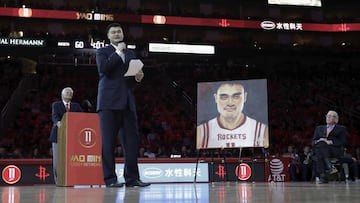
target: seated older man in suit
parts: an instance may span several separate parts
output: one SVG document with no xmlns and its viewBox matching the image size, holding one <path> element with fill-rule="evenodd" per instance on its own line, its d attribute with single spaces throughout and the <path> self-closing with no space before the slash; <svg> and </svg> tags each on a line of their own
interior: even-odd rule
<svg viewBox="0 0 360 203">
<path fill-rule="evenodd" d="M 320 177 L 320 183 L 328 183 L 328 178 L 326 177 L 330 174 L 333 174 L 338 172 L 336 168 L 332 164 L 330 160 L 332 158 L 341 158 L 343 155 L 343 149 L 346 143 L 348 133 L 346 127 L 338 124 L 339 117 L 336 111 L 329 110 L 326 116 L 326 125 L 321 125 L 316 127 L 314 134 L 313 141 L 313 146 L 315 154 L 316 166 L 316 172 Z"/>
</svg>

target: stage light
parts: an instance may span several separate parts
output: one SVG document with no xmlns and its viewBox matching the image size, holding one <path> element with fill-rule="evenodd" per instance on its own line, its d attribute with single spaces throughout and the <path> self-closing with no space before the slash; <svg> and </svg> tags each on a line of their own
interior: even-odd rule
<svg viewBox="0 0 360 203">
<path fill-rule="evenodd" d="M 22 7 L 23 8 L 19 8 L 18 13 L 19 17 L 28 17 L 26 18 L 32 17 L 32 9 L 30 8 L 26 8 L 24 4 Z"/>
<path fill-rule="evenodd" d="M 155 15 L 153 18 L 154 25 L 155 24 L 165 24 L 166 22 L 166 17 L 161 15 Z"/>
</svg>

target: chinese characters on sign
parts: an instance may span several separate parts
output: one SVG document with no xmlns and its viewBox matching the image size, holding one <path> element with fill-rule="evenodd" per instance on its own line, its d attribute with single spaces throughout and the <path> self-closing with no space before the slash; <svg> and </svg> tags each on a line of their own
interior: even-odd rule
<svg viewBox="0 0 360 203">
<path fill-rule="evenodd" d="M 168 164 L 159 163 L 153 164 L 139 164 L 139 168 L 141 179 L 148 182 L 194 182 L 195 172 L 196 172 L 197 181 L 202 182 L 209 182 L 208 163 L 199 163 L 197 171 L 194 163 L 166 163 Z M 123 179 L 123 164 L 116 164 L 116 172 L 120 181 Z"/>
<path fill-rule="evenodd" d="M 267 30 L 274 30 L 272 29 L 281 30 L 298 31 L 302 31 L 303 29 L 303 25 L 302 23 L 286 22 L 276 22 L 276 23 L 272 21 L 262 21 L 260 24 L 261 28 Z"/>
</svg>

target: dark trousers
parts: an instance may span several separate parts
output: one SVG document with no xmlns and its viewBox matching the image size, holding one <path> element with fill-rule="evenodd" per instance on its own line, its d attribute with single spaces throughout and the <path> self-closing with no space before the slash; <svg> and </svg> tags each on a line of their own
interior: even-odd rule
<svg viewBox="0 0 360 203">
<path fill-rule="evenodd" d="M 350 174 L 349 174 L 352 179 L 355 180 L 359 178 L 358 165 L 356 160 L 355 160 L 350 156 L 343 156 L 345 157 L 341 158 L 341 162 L 344 163 L 348 164 Z"/>
<path fill-rule="evenodd" d="M 332 158 L 336 158 L 340 159 L 343 155 L 343 149 L 341 146 L 337 146 L 329 145 L 324 142 L 319 142 L 314 146 L 316 163 L 316 170 L 317 174 L 321 174 L 325 173 L 326 169 L 327 171 L 331 165 L 330 164 L 329 160 Z"/>
<path fill-rule="evenodd" d="M 307 164 L 301 163 L 300 162 L 299 168 L 300 166 L 301 177 L 301 181 L 307 181 L 311 180 L 313 174 L 311 173 L 313 173 L 313 169 L 312 162 L 311 162 Z"/>
<path fill-rule="evenodd" d="M 297 164 L 291 163 L 289 164 L 289 168 L 290 180 L 293 181 L 298 181 L 299 179 L 299 165 Z"/>
<path fill-rule="evenodd" d="M 117 182 L 117 176 L 115 172 L 115 155 L 116 139 L 120 140 L 122 146 L 124 157 L 124 176 L 125 182 L 131 182 L 139 179 L 139 173 L 137 161 L 138 156 L 139 144 L 139 138 L 137 120 L 136 112 L 128 110 L 100 110 L 99 113 L 100 126 L 102 135 L 102 164 L 104 180 L 105 184 L 109 184 Z"/>
</svg>

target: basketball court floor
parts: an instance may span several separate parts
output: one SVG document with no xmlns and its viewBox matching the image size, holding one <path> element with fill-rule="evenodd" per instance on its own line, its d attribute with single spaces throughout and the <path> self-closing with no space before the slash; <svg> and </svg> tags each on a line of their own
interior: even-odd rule
<svg viewBox="0 0 360 203">
<path fill-rule="evenodd" d="M 45 203 L 49 202 L 56 203 L 119 203 L 123 202 L 130 203 L 144 202 L 149 203 L 178 203 L 206 203 L 210 202 L 223 203 L 235 203 L 256 202 L 267 203 L 271 202 L 278 203 L 297 202 L 301 203 L 308 202 L 314 203 L 321 202 L 360 202 L 360 182 L 332 182 L 328 184 L 322 184 L 311 182 L 299 182 L 271 183 L 257 182 L 253 183 L 247 182 L 217 182 L 215 183 L 198 183 L 154 184 L 145 188 L 112 188 L 83 186 L 67 187 L 57 187 L 53 185 L 17 186 L 6 186 L 0 187 L 1 193 L 1 199 L 3 203 Z"/>
</svg>

